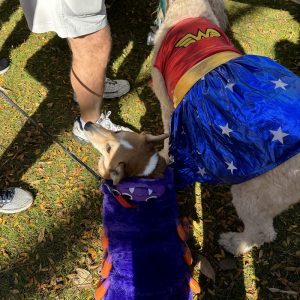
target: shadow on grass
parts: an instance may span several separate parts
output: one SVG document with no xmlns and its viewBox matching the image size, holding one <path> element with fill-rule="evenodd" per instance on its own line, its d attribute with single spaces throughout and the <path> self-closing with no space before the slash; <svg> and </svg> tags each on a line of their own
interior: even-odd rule
<svg viewBox="0 0 300 300">
<path fill-rule="evenodd" d="M 299 75 L 300 75 L 300 35 L 298 38 L 298 42 L 297 44 L 289 41 L 287 39 L 277 42 L 274 47 L 275 47 L 275 57 L 278 62 L 291 70 L 295 73 Z M 300 5 L 299 5 L 292 3 L 286 8 L 287 7 L 283 8 L 288 11 L 295 20 L 299 23 L 300 21 Z"/>
<path fill-rule="evenodd" d="M 300 74 L 299 70 L 300 52 L 300 36 L 298 39 L 298 43 L 293 43 L 285 39 L 278 42 L 274 45 L 275 51 L 275 59 L 281 64 L 290 69 L 295 73 Z M 260 7 L 266 7 L 279 10 L 283 10 L 288 11 L 291 16 L 298 22 L 300 22 L 300 6 L 296 4 L 291 1 L 280 0 L 276 1 L 268 0 L 261 1 L 255 0 L 231 0 L 233 1 L 250 5 L 249 9 L 256 9 Z M 239 13 L 235 15 L 239 18 Z M 230 22 L 234 22 L 235 16 L 232 21 Z"/>
<path fill-rule="evenodd" d="M 90 245 L 91 236 L 95 239 L 100 240 L 99 228 L 101 225 L 101 203 L 99 193 L 91 193 L 88 186 L 81 194 L 84 194 L 86 201 L 83 203 L 79 201 L 79 195 L 74 195 L 76 205 L 69 208 L 60 209 L 55 211 L 56 221 L 52 226 L 51 230 L 45 231 L 45 240 L 39 243 L 36 239 L 31 245 L 31 250 L 24 256 L 20 256 L 5 269 L 0 271 L 0 280 L 1 284 L 0 295 L 0 299 L 27 299 L 38 296 L 36 299 L 47 299 L 49 292 L 57 290 L 58 294 L 62 288 L 73 286 L 68 281 L 66 275 L 74 273 L 77 266 L 88 270 L 87 262 L 92 263 L 89 259 L 84 260 L 81 265 L 74 265 L 81 258 L 87 258 Z M 13 290 L 18 290 L 18 294 L 9 294 Z M 70 199 L 64 199 L 65 203 L 68 203 Z M 32 210 L 29 214 L 33 214 Z M 78 206 L 79 202 L 82 205 Z"/>
<path fill-rule="evenodd" d="M 114 59 L 121 57 L 126 57 L 119 67 L 114 77 L 128 80 L 132 86 L 138 86 L 144 84 L 136 80 L 145 61 L 150 54 L 152 47 L 147 46 L 146 42 L 149 30 L 154 18 L 153 13 L 156 7 L 156 0 L 147 1 L 143 4 L 138 1 L 130 0 L 126 1 L 116 0 L 108 11 L 108 18 L 111 28 L 113 44 L 111 57 Z M 104 101 L 104 108 L 111 110 L 114 114 L 114 119 L 117 123 L 131 127 L 130 125 L 123 123 L 121 119 L 118 119 L 118 112 L 120 109 L 118 99 Z M 148 125 L 151 124 L 152 117 L 148 115 L 148 109 L 145 117 L 148 121 Z M 108 71 L 108 75 L 112 74 L 113 70 L 109 67 Z M 130 44 L 130 50 L 125 52 L 124 49 Z M 155 114 L 159 114 L 158 109 Z"/>
<path fill-rule="evenodd" d="M 33 55 L 28 61 L 26 67 L 27 72 L 38 80 L 42 85 L 48 89 L 48 94 L 31 117 L 46 128 L 48 132 L 55 136 L 61 133 L 65 130 L 70 130 L 72 124 L 75 116 L 71 109 L 66 104 L 68 97 L 70 107 L 70 90 L 68 80 L 69 72 L 66 66 L 70 65 L 70 60 L 67 47 L 59 38 L 53 38 L 48 44 Z M 19 184 L 21 178 L 26 172 L 52 144 L 52 140 L 47 137 L 43 134 L 32 124 L 27 120 L 22 128 L 0 158 L 1 176 L 0 174 L 1 182 L 5 182 L 6 185 Z M 56 68 L 50 68 L 53 64 Z"/>
<path fill-rule="evenodd" d="M 256 8 L 257 7 L 251 6 L 247 6 L 247 7 L 239 9 L 237 12 L 231 14 L 227 14 L 228 16 L 228 27 L 226 31 L 226 32 L 231 40 L 232 42 L 239 51 L 244 54 L 245 52 L 238 39 L 234 37 L 234 32 L 232 32 L 231 27 L 231 25 L 238 21 L 241 18 L 245 15 L 255 12 Z"/>
<path fill-rule="evenodd" d="M 27 40 L 30 34 L 30 33 L 27 28 L 27 24 L 24 17 L 21 18 L 21 19 L 16 25 L 13 31 L 10 36 L 6 39 L 1 49 L 0 50 L 0 58 L 4 57 L 9 58 L 12 47 L 16 48 L 20 46 L 23 42 Z M 5 0 L 7 1 L 3 1 L 0 7 L 1 21 L 1 25 L 9 21 L 12 14 L 18 9 L 19 5 L 19 1 L 13 0 Z"/>
</svg>

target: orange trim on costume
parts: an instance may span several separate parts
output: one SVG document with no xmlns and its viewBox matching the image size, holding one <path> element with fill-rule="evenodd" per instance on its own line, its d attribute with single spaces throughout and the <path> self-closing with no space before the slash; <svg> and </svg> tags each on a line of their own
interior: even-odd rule
<svg viewBox="0 0 300 300">
<path fill-rule="evenodd" d="M 199 294 L 201 292 L 201 288 L 198 282 L 193 278 L 191 278 L 189 284 L 189 285 L 191 289 L 194 293 Z"/>
<path fill-rule="evenodd" d="M 103 264 L 103 266 L 101 272 L 101 276 L 106 279 L 109 275 L 110 272 L 112 268 L 112 259 L 111 255 L 108 255 L 106 259 Z"/>
<path fill-rule="evenodd" d="M 184 229 L 184 228 L 180 222 L 177 226 L 177 232 L 179 236 L 182 241 L 186 241 L 187 239 L 187 235 L 185 230 Z"/>
<path fill-rule="evenodd" d="M 104 252 L 107 251 L 109 243 L 108 237 L 107 236 L 104 230 L 103 233 L 101 237 L 101 241 L 102 247 Z"/>
<path fill-rule="evenodd" d="M 193 262 L 192 254 L 191 251 L 187 245 L 184 250 L 184 259 L 188 266 L 191 266 Z"/>
<path fill-rule="evenodd" d="M 98 286 L 94 294 L 94 296 L 95 300 L 101 300 L 103 298 L 107 291 L 109 287 L 110 283 L 108 279 L 104 281 L 103 282 L 99 281 Z"/>
</svg>

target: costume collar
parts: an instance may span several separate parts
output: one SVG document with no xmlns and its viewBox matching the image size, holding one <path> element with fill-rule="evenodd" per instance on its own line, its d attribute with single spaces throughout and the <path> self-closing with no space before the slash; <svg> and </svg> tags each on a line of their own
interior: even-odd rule
<svg viewBox="0 0 300 300">
<path fill-rule="evenodd" d="M 103 184 L 101 188 L 102 192 L 104 186 L 115 196 L 120 195 L 127 200 L 130 200 L 140 202 L 147 201 L 161 197 L 165 193 L 167 189 L 174 189 L 173 176 L 173 170 L 167 167 L 162 178 L 158 178 L 152 179 L 140 177 L 135 177 L 127 178 L 123 180 L 117 185 L 113 185 L 111 180 L 106 180 Z"/>
</svg>

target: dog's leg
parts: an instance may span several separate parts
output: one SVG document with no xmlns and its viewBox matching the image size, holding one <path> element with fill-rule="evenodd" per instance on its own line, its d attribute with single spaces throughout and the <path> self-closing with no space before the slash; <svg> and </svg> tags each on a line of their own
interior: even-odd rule
<svg viewBox="0 0 300 300">
<path fill-rule="evenodd" d="M 164 133 L 169 133 L 169 128 L 170 120 L 172 113 L 174 109 L 172 100 L 170 99 L 168 95 L 167 90 L 164 79 L 162 75 L 159 70 L 154 67 L 152 69 L 153 89 L 156 95 L 160 102 L 162 117 L 163 124 L 164 128 Z M 169 139 L 165 139 L 164 142 L 164 148 L 161 150 L 160 155 L 165 158 L 168 163 L 169 158 L 168 154 L 169 150 Z"/>
<path fill-rule="evenodd" d="M 260 189 L 254 184 L 258 181 L 249 182 L 247 183 L 233 186 L 231 190 L 233 195 L 233 203 L 238 215 L 244 224 L 244 232 L 230 232 L 222 234 L 220 237 L 219 243 L 228 251 L 237 256 L 242 254 L 250 250 L 255 246 L 259 247 L 266 242 L 272 242 L 276 237 L 276 233 L 273 226 L 273 217 L 277 214 L 266 206 L 272 201 L 266 189 Z"/>
<path fill-rule="evenodd" d="M 260 246 L 265 242 L 272 242 L 276 237 L 276 233 L 273 226 L 273 218 L 289 207 L 289 206 L 298 202 L 300 193 L 300 155 L 298 154 L 270 171 L 262 175 L 240 184 L 231 186 L 231 190 L 233 198 L 233 203 L 236 209 L 238 215 L 243 222 L 245 227 L 244 231 L 240 233 L 232 232 L 222 234 L 219 243 L 233 254 L 238 255 L 250 250 L 254 246 Z"/>
<path fill-rule="evenodd" d="M 234 255 L 237 256 L 241 255 L 249 251 L 254 247 L 258 247 L 262 245 L 266 242 L 272 242 L 276 237 L 276 233 L 273 226 L 273 219 L 267 219 L 269 220 L 263 219 L 265 220 L 261 220 L 260 224 L 255 223 L 257 220 L 248 223 L 244 223 L 245 228 L 243 232 L 230 232 L 221 234 L 219 241 L 219 244 L 225 248 L 228 251 Z"/>
</svg>

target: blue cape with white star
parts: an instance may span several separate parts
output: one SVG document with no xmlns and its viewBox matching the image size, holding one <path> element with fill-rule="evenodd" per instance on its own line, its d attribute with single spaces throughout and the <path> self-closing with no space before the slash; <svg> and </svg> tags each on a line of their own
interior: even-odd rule
<svg viewBox="0 0 300 300">
<path fill-rule="evenodd" d="M 186 95 L 173 113 L 170 128 L 170 156 L 175 173 L 176 182 L 179 189 L 197 181 L 207 183 L 237 184 L 265 173 L 300 152 L 300 78 L 290 71 L 269 58 L 252 55 L 244 55 L 226 63 L 209 72 L 205 77 L 198 81 Z"/>
</svg>

